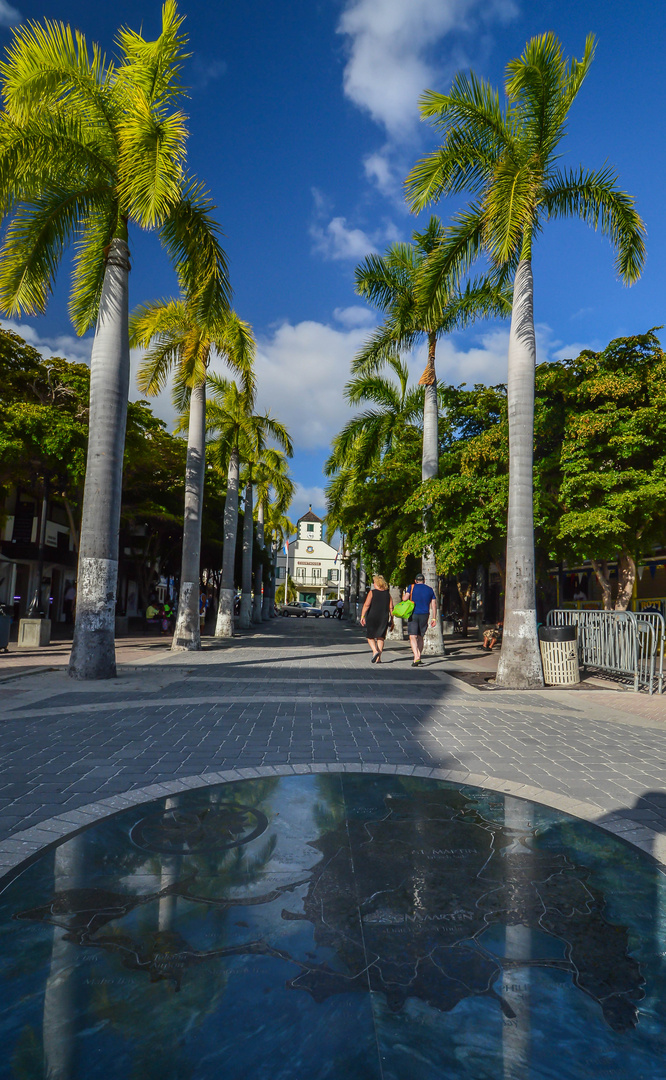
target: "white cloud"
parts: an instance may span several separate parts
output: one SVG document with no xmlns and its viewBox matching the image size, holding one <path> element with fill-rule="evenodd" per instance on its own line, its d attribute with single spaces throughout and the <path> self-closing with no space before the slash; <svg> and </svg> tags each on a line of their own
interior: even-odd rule
<svg viewBox="0 0 666 1080">
<path fill-rule="evenodd" d="M 307 512 L 311 504 L 314 513 L 323 518 L 326 513 L 326 506 L 324 488 L 319 486 L 305 486 L 296 482 L 296 490 L 289 511 L 289 517 L 295 523 L 301 515 Z"/>
<path fill-rule="evenodd" d="M 354 305 L 346 308 L 336 308 L 333 313 L 336 320 L 344 326 L 350 328 L 363 326 L 368 327 L 372 325 L 377 321 L 375 315 L 369 308 L 358 305 Z"/>
<path fill-rule="evenodd" d="M 351 361 L 367 336 L 367 327 L 336 328 L 315 321 L 306 321 L 293 325 L 285 321 L 269 336 L 258 340 L 256 367 L 258 391 L 258 407 L 262 410 L 268 409 L 286 425 L 292 436 L 297 450 L 327 450 L 332 438 L 349 417 L 349 409 L 343 397 L 344 386 L 349 378 Z"/>
<path fill-rule="evenodd" d="M 8 3 L 7 0 L 0 0 L 0 26 L 5 27 L 11 27 L 18 24 L 22 21 L 22 15 L 20 11 Z"/>
<path fill-rule="evenodd" d="M 313 224 L 310 229 L 310 234 L 314 241 L 314 249 L 328 259 L 335 260 L 344 260 L 349 259 L 357 261 L 369 254 L 378 251 L 373 242 L 363 230 L 349 227 L 346 218 L 340 216 L 332 218 L 325 227 L 320 224 Z"/>
<path fill-rule="evenodd" d="M 381 194 L 390 199 L 403 213 L 407 213 L 403 190 L 404 178 L 408 171 L 408 162 L 404 155 L 396 151 L 395 147 L 388 143 L 376 151 L 369 154 L 362 160 L 366 179 L 378 189 Z"/>
<path fill-rule="evenodd" d="M 400 232 L 392 221 L 387 220 L 371 234 L 349 224 L 346 217 L 335 216 L 326 221 L 332 211 L 332 202 L 318 189 L 312 188 L 315 215 L 309 231 L 314 242 L 313 250 L 329 260 L 352 260 L 357 262 L 372 253 L 376 253 L 380 248 L 400 238 Z"/>
<path fill-rule="evenodd" d="M 453 0 L 354 0 L 349 0 L 338 24 L 338 31 L 347 38 L 348 58 L 343 77 L 344 92 L 351 101 L 382 125 L 393 139 L 402 140 L 409 136 L 418 121 L 418 98 L 425 89 L 438 83 L 447 72 L 435 60 L 435 47 L 451 32 L 469 30 L 480 16 L 486 19 L 511 17 L 516 11 L 513 0 Z"/>
</svg>

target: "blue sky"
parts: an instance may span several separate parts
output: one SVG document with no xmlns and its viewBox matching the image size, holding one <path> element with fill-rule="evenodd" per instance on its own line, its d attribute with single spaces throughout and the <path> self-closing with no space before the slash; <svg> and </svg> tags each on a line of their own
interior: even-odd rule
<svg viewBox="0 0 666 1080">
<path fill-rule="evenodd" d="M 417 99 L 423 88 L 446 89 L 455 70 L 469 67 L 500 84 L 505 66 L 531 35 L 553 29 L 568 53 L 581 54 L 587 32 L 598 36 L 597 57 L 571 114 L 564 164 L 600 167 L 607 161 L 617 169 L 623 187 L 634 195 L 648 229 L 648 261 L 643 279 L 630 290 L 617 283 L 609 243 L 579 222 L 552 223 L 540 237 L 534 254 L 535 310 L 542 359 L 573 355 L 583 346 L 602 347 L 612 338 L 663 323 L 665 284 L 663 58 L 666 51 L 666 17 L 661 5 L 641 0 L 425 0 L 245 0 L 225 3 L 181 2 L 193 55 L 184 74 L 190 89 L 190 167 L 206 182 L 216 203 L 230 261 L 236 311 L 253 324 L 258 340 L 259 403 L 289 425 L 297 447 L 293 473 L 300 487 L 294 517 L 312 501 L 316 511 L 324 512 L 322 466 L 331 438 L 350 415 L 341 395 L 351 360 L 374 321 L 353 292 L 353 270 L 359 259 L 398 238 L 407 239 L 419 222 L 408 214 L 401 197 L 401 180 L 416 159 L 437 145 L 432 129 L 418 121 Z M 140 0 L 104 5 L 79 2 L 0 0 L 0 40 L 8 41 L 12 21 L 47 17 L 67 20 L 112 52 L 115 29 L 124 22 L 152 37 L 159 32 L 159 3 Z M 450 382 L 500 381 L 505 377 L 508 328 L 504 323 L 482 323 L 439 344 L 438 376 Z M 91 341 L 74 339 L 66 310 L 67 278 L 64 272 L 45 317 L 25 320 L 19 331 L 42 348 L 76 359 L 88 359 Z M 155 239 L 135 233 L 132 237 L 131 304 L 174 293 L 176 282 Z M 167 420 L 173 416 L 167 396 L 154 406 Z M 442 202 L 434 210 L 445 220 L 451 208 Z M 418 376 L 422 357 L 411 361 Z"/>
</svg>

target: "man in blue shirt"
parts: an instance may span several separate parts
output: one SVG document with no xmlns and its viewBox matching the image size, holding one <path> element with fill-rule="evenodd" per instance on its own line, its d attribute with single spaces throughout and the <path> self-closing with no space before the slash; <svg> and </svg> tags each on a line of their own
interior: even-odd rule
<svg viewBox="0 0 666 1080">
<path fill-rule="evenodd" d="M 421 654 L 424 642 L 423 640 L 430 620 L 430 627 L 436 626 L 437 610 L 436 597 L 432 588 L 425 584 L 424 574 L 417 574 L 413 585 L 403 595 L 403 600 L 412 600 L 415 606 L 413 611 L 408 621 L 408 631 L 410 643 L 414 657 L 412 666 L 419 666 L 421 662 Z"/>
</svg>

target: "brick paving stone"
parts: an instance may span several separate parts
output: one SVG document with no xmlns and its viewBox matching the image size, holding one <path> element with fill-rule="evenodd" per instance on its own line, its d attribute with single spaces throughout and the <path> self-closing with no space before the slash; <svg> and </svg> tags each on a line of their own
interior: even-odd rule
<svg viewBox="0 0 666 1080">
<path fill-rule="evenodd" d="M 184 656 L 160 651 L 149 667 L 125 664 L 117 682 L 96 687 L 70 683 L 62 671 L 23 678 L 21 694 L 0 692 L 0 840 L 64 812 L 71 814 L 101 798 L 123 797 L 148 785 L 247 767 L 319 764 L 340 767 L 394 765 L 451 770 L 515 782 L 598 807 L 631 830 L 649 826 L 666 833 L 666 699 L 606 690 L 515 693 L 479 691 L 447 678 L 447 660 L 430 662 L 424 671 L 412 672 L 404 646 L 389 644 L 381 671 L 369 671 L 367 647 L 355 630 L 325 622 L 303 630 L 285 619 L 262 626 L 260 634 Z"/>
</svg>

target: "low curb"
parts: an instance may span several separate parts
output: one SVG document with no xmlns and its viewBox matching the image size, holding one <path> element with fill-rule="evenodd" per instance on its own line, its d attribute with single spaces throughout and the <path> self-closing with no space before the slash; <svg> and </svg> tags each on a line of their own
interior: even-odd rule
<svg viewBox="0 0 666 1080">
<path fill-rule="evenodd" d="M 662 872 L 666 875 L 666 835 L 650 829 L 624 811 L 605 812 L 598 804 L 570 798 L 548 790 L 488 775 L 426 767 L 381 764 L 305 763 L 307 764 L 249 767 L 206 773 L 172 781 L 153 784 L 104 799 L 58 815 L 30 828 L 17 833 L 0 843 L 0 893 L 23 868 L 52 847 L 97 822 L 140 804 L 184 792 L 218 784 L 270 776 L 345 773 L 358 773 L 423 777 L 482 788 L 537 803 L 593 824 L 642 851 L 658 863 Z"/>
</svg>

